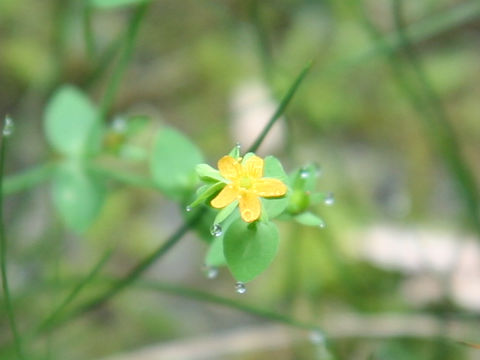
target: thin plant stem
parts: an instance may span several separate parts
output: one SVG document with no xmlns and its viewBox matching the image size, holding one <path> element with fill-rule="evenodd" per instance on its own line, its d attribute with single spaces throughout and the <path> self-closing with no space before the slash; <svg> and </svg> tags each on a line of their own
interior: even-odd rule
<svg viewBox="0 0 480 360">
<path fill-rule="evenodd" d="M 281 323 L 298 328 L 319 331 L 319 326 L 313 323 L 304 322 L 283 314 L 278 313 L 267 309 L 263 309 L 234 300 L 219 296 L 199 290 L 168 284 L 149 281 L 139 281 L 136 285 L 137 287 L 157 291 L 168 294 L 180 296 L 198 301 L 216 304 L 229 308 L 234 309 L 256 316 L 269 320 Z"/>
<path fill-rule="evenodd" d="M 88 273 L 71 291 L 64 299 L 38 327 L 35 333 L 41 332 L 45 329 L 50 328 L 51 324 L 55 322 L 60 316 L 65 309 L 80 293 L 84 287 L 93 281 L 98 274 L 103 268 L 111 257 L 113 253 L 114 249 L 110 248 L 103 254 L 99 260 Z"/>
<path fill-rule="evenodd" d="M 150 4 L 150 1 L 146 1 L 138 6 L 133 15 L 124 38 L 124 43 L 123 50 L 120 56 L 120 58 L 114 70 L 108 85 L 104 96 L 100 105 L 100 116 L 103 120 L 110 110 L 115 99 L 122 78 L 125 72 L 133 53 L 135 43 L 139 30 L 141 24 Z"/>
<path fill-rule="evenodd" d="M 48 326 L 44 326 L 41 330 L 47 330 L 55 325 L 60 324 L 68 320 L 90 311 L 105 303 L 136 280 L 158 259 L 164 255 L 194 226 L 200 221 L 206 211 L 204 207 L 196 212 L 188 221 L 178 228 L 176 232 L 173 234 L 161 245 L 153 252 L 136 265 L 125 277 L 113 283 L 105 292 L 82 305 L 64 318 L 57 322 L 50 322 Z"/>
<path fill-rule="evenodd" d="M 92 7 L 89 1 L 85 1 L 82 17 L 83 23 L 83 31 L 85 46 L 87 54 L 90 58 L 96 58 L 96 46 L 95 41 L 92 24 Z"/>
<path fill-rule="evenodd" d="M 5 228 L 3 216 L 3 192 L 0 192 L 0 260 L 1 276 L 5 302 L 5 305 L 9 323 L 14 339 L 15 348 L 18 359 L 25 359 L 21 341 L 20 335 L 17 329 L 17 325 L 13 307 L 10 294 L 7 272 L 7 241 L 5 232 Z M 5 157 L 7 142 L 7 138 L 2 131 L 0 150 L 0 188 L 3 188 L 4 167 L 5 163 Z"/>
<path fill-rule="evenodd" d="M 313 65 L 313 61 L 310 61 L 302 70 L 296 78 L 281 101 L 277 109 L 255 141 L 247 151 L 248 152 L 253 152 L 257 151 L 263 141 L 277 120 L 281 118 L 294 95 L 305 78 Z"/>
<path fill-rule="evenodd" d="M 432 115 L 430 119 L 425 119 L 425 125 L 427 132 L 435 135 L 434 140 L 439 151 L 443 153 L 445 161 L 458 185 L 458 189 L 466 207 L 468 210 L 467 214 L 476 231 L 480 233 L 480 194 L 476 184 L 475 178 L 466 161 L 462 156 L 460 146 L 448 115 L 442 101 L 432 85 L 416 52 L 405 30 L 405 22 L 403 18 L 402 1 L 398 0 L 393 0 L 393 10 L 395 24 L 400 40 L 404 45 L 403 47 L 406 57 L 409 62 L 420 85 L 421 90 L 427 103 L 432 111 Z"/>
<path fill-rule="evenodd" d="M 10 176 L 5 177 L 1 188 L 3 195 L 8 195 L 16 193 L 25 190 L 29 189 L 40 184 L 49 179 L 49 178 L 53 173 L 55 162 L 47 162 L 42 164 L 37 165 L 18 174 Z"/>
</svg>

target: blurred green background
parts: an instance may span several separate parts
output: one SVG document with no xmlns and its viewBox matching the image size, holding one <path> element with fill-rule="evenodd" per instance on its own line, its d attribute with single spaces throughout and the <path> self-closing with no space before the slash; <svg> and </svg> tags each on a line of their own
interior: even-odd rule
<svg viewBox="0 0 480 360">
<path fill-rule="evenodd" d="M 313 161 L 321 166 L 318 188 L 335 193 L 335 205 L 322 204 L 315 210 L 327 223 L 324 230 L 279 222 L 282 249 L 271 267 L 248 286 L 246 294 L 237 294 L 229 271 L 223 268 L 215 279 L 208 279 L 202 266 L 206 246 L 192 231 L 141 278 L 200 290 L 317 325 L 325 332 L 323 336 L 207 301 L 201 301 L 141 282 L 126 289 L 97 309 L 71 321 L 54 331 L 24 341 L 32 359 L 430 359 L 478 359 L 480 350 L 460 342 L 480 343 L 480 246 L 479 176 L 480 130 L 479 112 L 480 80 L 480 2 L 461 0 L 344 0 L 199 0 L 134 2 L 117 7 L 99 6 L 110 1 L 50 0 L 0 0 L 0 116 L 12 115 L 16 129 L 9 142 L 5 180 L 59 158 L 48 146 L 43 129 L 43 112 L 52 93 L 65 83 L 77 86 L 105 111 L 104 121 L 113 130 L 120 119 L 139 115 L 148 119 L 147 126 L 132 139 L 133 146 L 121 153 L 115 152 L 115 137 L 106 139 L 101 161 L 112 169 L 149 178 L 147 157 L 155 130 L 167 124 L 183 132 L 201 149 L 212 166 L 238 142 L 246 149 L 254 140 L 303 66 L 313 58 L 314 66 L 258 153 L 279 156 L 288 171 Z M 27 334 L 65 297 L 73 282 L 88 273 L 106 249 L 115 244 L 115 251 L 102 273 L 120 277 L 165 240 L 183 221 L 184 209 L 153 189 L 111 180 L 101 212 L 87 231 L 80 234 L 65 227 L 52 203 L 50 182 L 11 187 L 4 200 L 10 285 L 20 333 Z M 0 332 L 0 359 L 14 359 L 12 341 L 2 297 Z M 102 288 L 102 282 L 82 290 L 79 303 Z"/>
</svg>

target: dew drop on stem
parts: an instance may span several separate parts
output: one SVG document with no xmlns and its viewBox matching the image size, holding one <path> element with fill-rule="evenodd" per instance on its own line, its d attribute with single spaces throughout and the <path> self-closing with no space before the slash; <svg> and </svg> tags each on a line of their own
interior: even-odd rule
<svg viewBox="0 0 480 360">
<path fill-rule="evenodd" d="M 12 135 L 14 131 L 14 123 L 12 118 L 8 115 L 5 118 L 4 124 L 3 128 L 2 133 L 4 137 L 8 137 Z"/>
<path fill-rule="evenodd" d="M 192 209 L 192 207 L 190 206 L 186 206 L 185 209 L 185 211 L 190 212 Z"/>
<path fill-rule="evenodd" d="M 318 330 L 312 330 L 309 335 L 309 339 L 311 343 L 317 345 L 326 343 L 325 342 L 325 338 L 322 332 Z"/>
<path fill-rule="evenodd" d="M 245 284 L 241 282 L 237 282 L 235 285 L 235 290 L 238 294 L 242 294 L 246 293 L 247 290 Z"/>
</svg>

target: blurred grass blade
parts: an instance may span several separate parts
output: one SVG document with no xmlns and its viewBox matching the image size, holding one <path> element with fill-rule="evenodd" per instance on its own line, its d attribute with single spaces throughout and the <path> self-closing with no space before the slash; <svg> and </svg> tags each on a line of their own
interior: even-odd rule
<svg viewBox="0 0 480 360">
<path fill-rule="evenodd" d="M 29 189 L 45 181 L 53 174 L 54 166 L 54 162 L 49 162 L 42 164 L 38 165 L 30 169 L 24 171 L 16 175 L 8 176 L 3 179 L 2 188 L 1 186 L 3 195 L 8 195 Z"/>
<path fill-rule="evenodd" d="M 97 275 L 103 268 L 111 257 L 115 249 L 113 248 L 107 250 L 99 260 L 84 278 L 84 279 L 80 281 L 57 307 L 52 312 L 37 328 L 36 332 L 40 332 L 51 327 L 51 326 L 59 317 L 64 310 L 80 293 L 82 289 L 94 280 Z"/>
<path fill-rule="evenodd" d="M 3 216 L 3 191 L 0 191 L 0 264 L 2 284 L 5 302 L 5 306 L 9 323 L 14 339 L 16 354 L 19 359 L 25 359 L 20 336 L 17 327 L 16 319 L 11 299 L 7 271 L 7 241 L 5 231 L 5 226 Z M 8 123 L 6 122 L 2 130 L 0 150 L 0 189 L 4 190 L 3 183 L 5 159 L 6 150 L 8 138 L 7 134 L 5 132 Z"/>
<path fill-rule="evenodd" d="M 436 143 L 438 151 L 443 154 L 444 160 L 450 171 L 452 176 L 456 181 L 459 187 L 460 195 L 467 210 L 467 214 L 476 230 L 480 233 L 480 194 L 477 187 L 475 177 L 468 165 L 466 160 L 462 156 L 462 152 L 450 119 L 440 98 L 433 87 L 415 50 L 405 30 L 405 22 L 403 18 L 403 2 L 400 0 L 393 0 L 393 12 L 395 24 L 400 41 L 403 45 L 404 52 L 409 63 L 418 81 L 420 89 L 428 107 L 432 113 L 430 120 L 426 114 L 424 117 L 424 125 L 427 131 Z"/>
<path fill-rule="evenodd" d="M 130 21 L 128 29 L 124 37 L 124 41 L 123 50 L 120 56 L 120 58 L 114 69 L 110 80 L 100 106 L 100 116 L 103 120 L 110 110 L 120 85 L 120 82 L 125 72 L 133 53 L 134 45 L 139 31 L 140 25 L 148 9 L 150 1 L 146 1 L 139 5 L 138 6 Z"/>
<path fill-rule="evenodd" d="M 246 152 L 253 152 L 257 151 L 263 141 L 277 120 L 282 116 L 290 102 L 313 65 L 313 61 L 310 61 L 302 70 L 291 85 L 283 99 L 281 100 L 280 104 L 275 112 L 256 140 L 252 145 Z"/>
<path fill-rule="evenodd" d="M 469 1 L 471 2 L 462 3 L 448 8 L 448 10 L 438 12 L 408 26 L 405 30 L 408 36 L 413 43 L 421 42 L 429 39 L 441 33 L 454 29 L 459 26 L 475 20 L 480 16 L 480 1 Z M 386 35 L 380 34 L 381 38 L 370 47 L 359 53 L 349 56 L 344 59 L 324 68 L 321 72 L 326 76 L 334 76 L 339 74 L 379 56 L 384 54 L 385 46 L 380 44 L 383 43 L 393 52 L 402 47 L 402 43 L 399 41 L 397 31 Z M 349 0 L 351 5 L 358 6 L 362 3 L 357 0 Z"/>
</svg>

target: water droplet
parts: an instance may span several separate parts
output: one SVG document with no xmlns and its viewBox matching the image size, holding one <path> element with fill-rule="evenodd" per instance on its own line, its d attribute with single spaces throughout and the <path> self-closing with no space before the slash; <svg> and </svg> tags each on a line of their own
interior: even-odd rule
<svg viewBox="0 0 480 360">
<path fill-rule="evenodd" d="M 204 266 L 203 270 L 205 274 L 205 276 L 209 279 L 215 279 L 218 275 L 219 271 L 217 267 L 211 266 Z"/>
<path fill-rule="evenodd" d="M 320 177 L 322 174 L 322 169 L 320 165 L 316 163 L 314 164 L 315 170 L 315 175 L 316 177 Z"/>
<path fill-rule="evenodd" d="M 316 344 L 317 345 L 326 343 L 325 342 L 325 338 L 322 332 L 318 330 L 312 330 L 309 335 L 309 339 L 312 344 Z"/>
<path fill-rule="evenodd" d="M 242 149 L 241 148 L 241 145 L 238 141 L 236 144 L 237 145 L 235 145 L 238 150 Z"/>
<path fill-rule="evenodd" d="M 238 294 L 242 294 L 246 293 L 247 290 L 245 284 L 241 282 L 237 282 L 235 285 L 235 290 Z"/>
<path fill-rule="evenodd" d="M 324 220 L 322 218 L 319 224 L 318 223 L 319 228 L 323 229 L 326 228 L 326 224 Z"/>
<path fill-rule="evenodd" d="M 12 135 L 14 131 L 14 123 L 12 118 L 8 115 L 5 118 L 3 130 L 2 132 L 4 137 L 8 137 Z"/>
<path fill-rule="evenodd" d="M 126 131 L 127 129 L 127 123 L 126 119 L 122 116 L 117 116 L 113 121 L 111 125 L 113 130 L 114 131 L 118 133 L 122 133 Z"/>
<path fill-rule="evenodd" d="M 333 193 L 328 193 L 325 198 L 324 200 L 324 204 L 329 206 L 334 204 L 335 202 L 335 198 Z"/>
<path fill-rule="evenodd" d="M 219 237 L 223 234 L 223 230 L 221 226 L 218 224 L 213 224 L 210 230 L 211 235 L 215 237 Z"/>
<path fill-rule="evenodd" d="M 308 179 L 306 178 L 310 177 L 310 171 L 309 171 L 306 169 L 301 169 L 300 174 L 300 178 L 304 179 Z"/>
<path fill-rule="evenodd" d="M 188 212 L 190 212 L 192 209 L 192 207 L 190 206 L 186 206 L 185 210 Z"/>
</svg>

